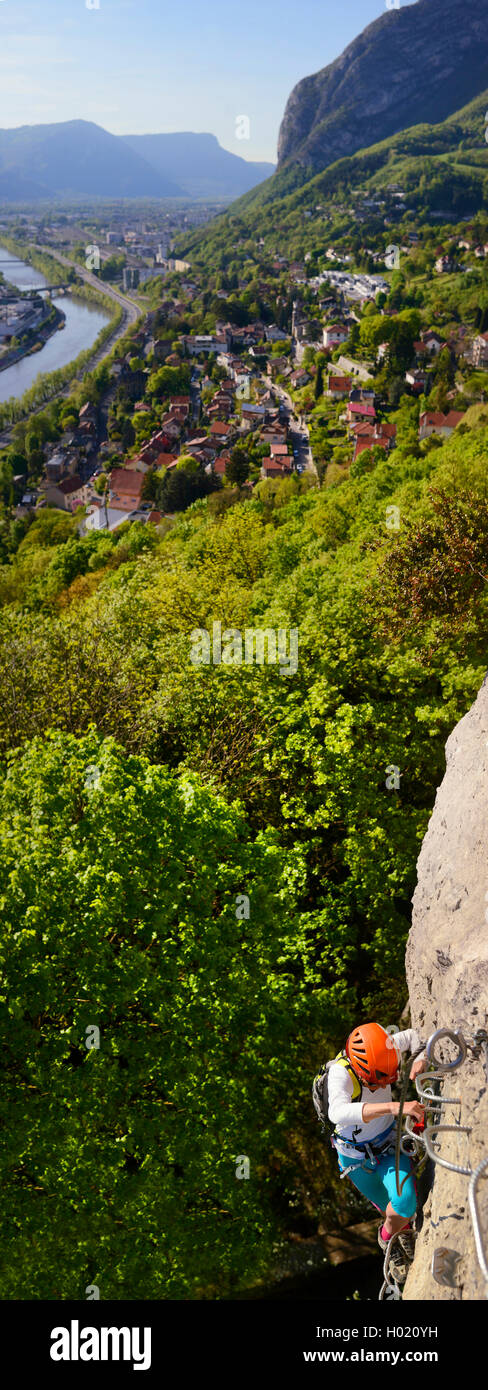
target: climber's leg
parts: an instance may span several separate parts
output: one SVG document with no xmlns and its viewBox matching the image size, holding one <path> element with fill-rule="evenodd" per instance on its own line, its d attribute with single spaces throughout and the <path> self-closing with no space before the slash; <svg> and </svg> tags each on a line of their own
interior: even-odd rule
<svg viewBox="0 0 488 1390">
<path fill-rule="evenodd" d="M 388 1238 L 402 1230 L 408 1223 L 404 1217 L 397 1214 L 390 1201 L 386 1209 L 384 1224 L 384 1230 L 386 1231 Z"/>
<path fill-rule="evenodd" d="M 408 1156 L 402 1154 L 400 1158 L 399 1176 L 400 1180 L 400 1192 L 397 1188 L 394 1156 L 390 1155 L 380 1160 L 379 1166 L 383 1183 L 389 1198 L 388 1204 L 386 1208 L 385 1225 L 389 1235 L 395 1234 L 408 1224 L 415 1214 L 417 1206 L 417 1195 L 411 1160 Z"/>
<path fill-rule="evenodd" d="M 384 1214 L 387 1195 L 376 1164 L 374 1166 L 367 1160 L 358 1160 L 354 1165 L 354 1170 L 348 1173 L 347 1177 L 353 1184 L 380 1212 Z M 343 1169 L 351 1164 L 351 1159 L 338 1154 L 339 1167 Z"/>
</svg>

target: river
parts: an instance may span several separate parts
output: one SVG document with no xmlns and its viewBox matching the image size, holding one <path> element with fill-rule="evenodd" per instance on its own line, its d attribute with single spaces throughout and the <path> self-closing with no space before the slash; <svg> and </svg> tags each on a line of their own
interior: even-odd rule
<svg viewBox="0 0 488 1390">
<path fill-rule="evenodd" d="M 40 351 L 24 358 L 0 373 L 0 403 L 12 397 L 20 397 L 32 384 L 38 374 L 52 371 L 74 360 L 79 353 L 92 345 L 101 329 L 110 319 L 109 313 L 93 304 L 79 300 L 68 294 L 52 295 L 53 303 L 61 309 L 66 317 L 65 329 L 54 333 Z M 17 263 L 16 258 L 0 244 L 0 269 L 8 281 L 20 290 L 36 288 L 41 290 L 48 282 L 40 272 L 25 262 Z"/>
</svg>

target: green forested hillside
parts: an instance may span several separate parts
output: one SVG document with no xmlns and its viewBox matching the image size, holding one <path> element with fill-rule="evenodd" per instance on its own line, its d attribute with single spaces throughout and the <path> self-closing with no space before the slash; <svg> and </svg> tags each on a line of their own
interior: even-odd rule
<svg viewBox="0 0 488 1390">
<path fill-rule="evenodd" d="M 263 237 L 283 253 L 300 254 L 299 238 L 306 234 L 306 248 L 312 251 L 340 229 L 347 208 L 346 222 L 351 232 L 359 195 L 373 199 L 382 194 L 386 200 L 386 211 L 398 217 L 399 207 L 388 192 L 388 186 L 400 187 L 406 194 L 404 207 L 412 209 L 419 215 L 440 214 L 460 219 L 488 207 L 488 148 L 485 138 L 485 116 L 488 106 L 487 90 L 461 110 L 437 125 L 418 125 L 335 162 L 313 177 L 298 165 L 286 167 L 232 204 L 231 209 L 208 228 L 185 237 L 184 250 L 206 265 L 211 264 L 212 253 L 229 234 L 229 224 L 237 229 L 240 238 Z"/>
<path fill-rule="evenodd" d="M 313 1230 L 325 1187 L 329 1213 L 348 1201 L 317 1135 L 309 1096 L 312 1073 L 358 1016 L 393 1021 L 405 1000 L 403 961 L 416 859 L 442 772 L 444 739 L 475 696 L 486 669 L 488 541 L 488 420 L 480 408 L 446 445 L 395 454 L 335 487 L 309 490 L 297 479 L 259 485 L 252 499 L 228 505 L 224 496 L 198 502 L 160 535 L 148 526 L 79 541 L 45 511 L 0 571 L 0 675 L 2 787 L 0 811 L 4 1051 L 1 1181 L 5 1235 L 0 1290 L 4 1297 L 81 1298 L 94 1282 L 104 1298 L 213 1298 L 241 1289 L 272 1265 L 280 1243 L 294 1228 Z M 298 670 L 281 676 L 277 665 L 192 665 L 191 633 L 216 621 L 224 628 L 298 629 Z M 236 1176 L 237 1160 L 249 1158 L 249 1178 Z M 100 1048 L 85 1046 L 92 1028 L 100 1029 Z M 388 529 L 393 505 L 399 529 Z"/>
</svg>

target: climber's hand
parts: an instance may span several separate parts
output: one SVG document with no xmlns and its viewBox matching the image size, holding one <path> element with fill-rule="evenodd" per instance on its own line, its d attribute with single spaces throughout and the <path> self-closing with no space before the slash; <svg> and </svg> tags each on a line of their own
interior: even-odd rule
<svg viewBox="0 0 488 1390">
<path fill-rule="evenodd" d="M 412 1115 L 417 1122 L 422 1122 L 424 1119 L 424 1107 L 417 1101 L 407 1101 L 403 1108 L 403 1113 L 407 1115 Z"/>
<path fill-rule="evenodd" d="M 427 1064 L 425 1056 L 416 1059 L 412 1064 L 410 1071 L 410 1079 L 413 1081 L 421 1072 L 425 1071 Z"/>
</svg>

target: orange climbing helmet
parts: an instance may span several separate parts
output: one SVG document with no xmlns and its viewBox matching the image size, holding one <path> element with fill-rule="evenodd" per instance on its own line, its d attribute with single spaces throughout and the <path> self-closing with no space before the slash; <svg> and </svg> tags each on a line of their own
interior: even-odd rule
<svg viewBox="0 0 488 1390">
<path fill-rule="evenodd" d="M 369 1023 L 354 1029 L 346 1041 L 345 1052 L 356 1074 L 366 1085 L 370 1084 L 385 1087 L 396 1081 L 399 1068 L 399 1055 L 391 1037 L 382 1026 L 376 1023 Z"/>
</svg>

